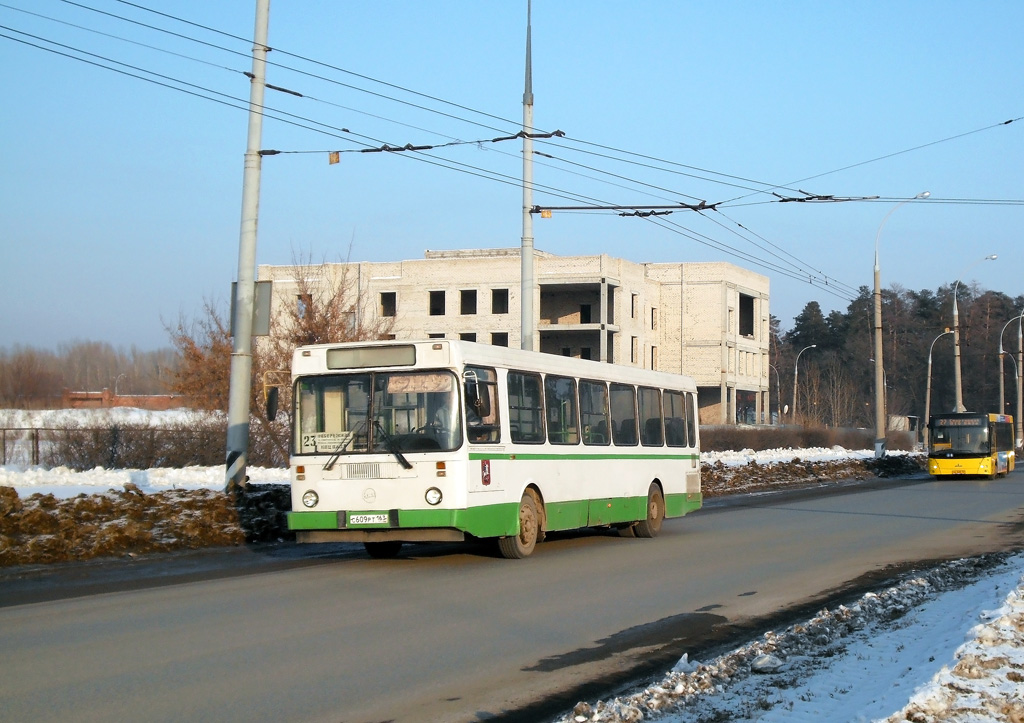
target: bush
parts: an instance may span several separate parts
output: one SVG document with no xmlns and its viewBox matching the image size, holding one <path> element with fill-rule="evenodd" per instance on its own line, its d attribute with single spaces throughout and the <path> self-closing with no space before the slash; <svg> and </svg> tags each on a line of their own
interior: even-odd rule
<svg viewBox="0 0 1024 723">
<path fill-rule="evenodd" d="M 46 467 L 62 466 L 77 470 L 85 470 L 100 467 L 111 469 L 146 469 L 160 467 L 217 466 L 225 463 L 226 455 L 226 422 L 221 415 L 192 415 L 180 422 L 159 428 L 147 425 L 118 424 L 105 428 L 87 428 L 70 424 L 52 431 L 40 461 Z M 249 465 L 271 467 L 287 467 L 287 445 L 279 442 L 287 437 L 287 423 L 271 424 L 254 420 L 250 430 Z"/>
<path fill-rule="evenodd" d="M 756 451 L 784 448 L 830 447 L 840 446 L 846 449 L 872 449 L 874 436 L 870 430 L 839 428 L 830 428 L 789 426 L 743 427 L 731 425 L 701 427 L 701 450 L 706 451 L 724 451 L 750 449 Z"/>
</svg>

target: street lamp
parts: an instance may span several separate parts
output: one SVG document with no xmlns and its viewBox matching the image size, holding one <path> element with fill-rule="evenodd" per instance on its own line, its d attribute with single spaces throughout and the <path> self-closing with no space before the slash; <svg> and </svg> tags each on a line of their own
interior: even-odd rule
<svg viewBox="0 0 1024 723">
<path fill-rule="evenodd" d="M 876 433 L 875 446 L 875 458 L 885 457 L 885 449 L 886 441 L 885 437 L 886 425 L 882 400 L 884 392 L 884 374 L 883 369 L 882 340 L 881 291 L 879 255 L 879 240 L 882 229 L 888 219 L 894 211 L 913 200 L 929 198 L 930 191 L 924 191 L 910 199 L 906 199 L 897 204 L 888 212 L 879 226 L 875 241 L 874 273 L 874 341 L 875 377 L 875 429 Z"/>
<path fill-rule="evenodd" d="M 797 396 L 798 374 L 798 366 L 800 355 L 809 349 L 816 348 L 816 343 L 803 348 L 797 355 L 794 365 L 794 380 L 793 399 L 792 418 L 795 424 L 797 417 Z"/>
<path fill-rule="evenodd" d="M 781 423 L 782 418 L 781 397 L 781 383 L 779 374 L 777 368 L 773 365 L 769 364 L 769 367 L 775 372 L 777 383 L 777 395 L 776 393 L 778 412 L 778 423 Z"/>
<path fill-rule="evenodd" d="M 940 333 L 932 342 L 930 346 L 927 364 L 926 404 L 925 411 L 925 427 L 927 430 L 925 437 L 926 449 L 930 447 L 930 410 L 932 358 L 932 352 L 935 342 L 940 338 L 952 332 L 947 328 L 944 332 Z"/>
<path fill-rule="evenodd" d="M 954 349 L 955 391 L 956 395 L 954 412 L 961 413 L 966 411 L 962 398 L 962 384 L 960 354 L 960 340 L 958 314 L 957 295 L 958 288 L 961 278 L 967 275 L 970 270 L 983 261 L 997 259 L 997 255 L 993 254 L 980 259 L 969 266 L 960 276 L 955 282 L 953 296 Z"/>
<path fill-rule="evenodd" d="M 1008 325 L 1014 320 L 1018 320 L 1018 360 L 1015 360 L 1015 371 L 1017 398 L 1017 402 L 1015 419 L 1016 425 L 1016 447 L 1021 447 L 1024 442 L 1024 436 L 1022 432 L 1024 425 L 1022 418 L 1024 414 L 1024 332 L 1022 332 L 1022 324 L 1024 324 L 1024 312 L 1011 319 L 1005 324 L 1000 334 L 999 344 L 1000 364 L 1000 413 L 1003 413 L 1003 369 L 1002 358 L 1004 351 L 1002 344 L 1002 335 Z M 1009 358 L 1014 362 L 1012 354 Z"/>
</svg>

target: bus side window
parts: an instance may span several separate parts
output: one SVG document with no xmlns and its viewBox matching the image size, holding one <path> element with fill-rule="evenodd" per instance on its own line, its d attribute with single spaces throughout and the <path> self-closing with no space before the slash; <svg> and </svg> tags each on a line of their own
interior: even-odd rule
<svg viewBox="0 0 1024 723">
<path fill-rule="evenodd" d="M 695 399 L 695 395 L 691 392 L 686 392 L 686 422 L 687 428 L 688 446 L 693 447 L 697 447 L 697 437 L 696 433 L 697 421 L 697 414 L 694 403 Z"/>
<path fill-rule="evenodd" d="M 507 378 L 507 388 L 509 408 L 509 420 L 510 437 L 513 443 L 542 443 L 544 439 L 542 392 L 541 378 L 537 374 L 509 371 Z"/>
<path fill-rule="evenodd" d="M 685 414 L 684 396 L 683 392 L 667 391 L 663 395 L 665 414 L 665 423 L 666 441 L 669 447 L 687 447 L 687 438 Z"/>
<path fill-rule="evenodd" d="M 579 444 L 579 428 L 577 418 L 576 384 L 574 378 L 549 375 L 545 377 L 545 397 L 548 425 L 548 441 L 553 444 Z"/>
<path fill-rule="evenodd" d="M 465 406 L 467 435 L 470 443 L 492 443 L 500 440 L 500 423 L 497 399 L 497 377 L 493 369 L 478 367 L 467 367 L 464 377 Z"/>
<path fill-rule="evenodd" d="M 583 430 L 583 442 L 587 445 L 606 445 L 610 443 L 609 428 L 608 399 L 608 389 L 604 382 L 581 380 L 579 384 L 580 411 Z"/>
<path fill-rule="evenodd" d="M 637 444 L 636 401 L 635 396 L 635 390 L 633 386 L 619 383 L 611 383 L 610 388 L 612 442 L 617 446 L 633 446 Z"/>
<path fill-rule="evenodd" d="M 641 443 L 645 446 L 663 446 L 663 424 L 659 390 L 651 388 L 641 387 L 639 391 L 639 405 L 640 417 L 643 421 L 641 428 Z"/>
</svg>

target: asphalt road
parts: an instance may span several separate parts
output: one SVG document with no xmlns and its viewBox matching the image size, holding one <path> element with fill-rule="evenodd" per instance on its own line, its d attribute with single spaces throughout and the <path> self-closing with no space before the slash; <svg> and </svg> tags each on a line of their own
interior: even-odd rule
<svg viewBox="0 0 1024 723">
<path fill-rule="evenodd" d="M 0 718 L 14 721 L 208 720 L 229 721 L 546 721 L 578 700 L 596 697 L 641 675 L 663 673 L 686 651 L 693 656 L 882 582 L 901 570 L 957 557 L 1024 548 L 1024 470 L 998 481 L 887 480 L 837 490 L 716 500 L 684 519 L 668 521 L 657 540 L 624 539 L 600 532 L 558 536 L 539 546 L 533 557 L 519 562 L 500 559 L 489 547 L 468 545 L 414 546 L 397 560 L 370 560 L 357 546 L 284 546 L 4 573 L 0 578 L 0 647 L 4 660 L 0 684 Z"/>
</svg>

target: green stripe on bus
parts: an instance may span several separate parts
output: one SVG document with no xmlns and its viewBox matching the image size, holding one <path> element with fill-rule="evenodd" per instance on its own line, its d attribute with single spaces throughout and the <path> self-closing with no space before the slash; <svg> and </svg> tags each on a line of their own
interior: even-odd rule
<svg viewBox="0 0 1024 723">
<path fill-rule="evenodd" d="M 518 533 L 518 503 L 504 503 L 454 510 L 444 509 L 398 510 L 399 529 L 434 528 L 451 528 L 460 530 L 477 537 L 496 537 L 512 535 Z M 646 518 L 646 496 L 546 503 L 545 510 L 547 521 L 546 529 L 550 531 L 567 530 L 603 525 L 628 523 Z M 288 529 L 293 530 L 338 530 L 338 512 L 294 511 L 288 513 Z M 678 517 L 700 508 L 702 503 L 702 493 L 668 494 L 665 499 L 666 517 Z M 353 525 L 343 529 L 358 530 L 394 529 L 385 524 L 370 525 Z M 359 514 L 386 513 L 386 510 L 360 511 Z"/>
<path fill-rule="evenodd" d="M 458 529 L 478 537 L 492 537 L 512 535 L 518 533 L 518 503 L 505 503 L 461 509 L 398 510 L 399 529 L 414 528 L 449 528 Z M 332 530 L 341 529 L 360 530 L 393 529 L 386 524 L 352 525 L 344 528 L 338 527 L 338 511 L 293 511 L 288 513 L 288 530 Z M 358 514 L 387 513 L 387 510 L 359 510 Z"/>
</svg>

